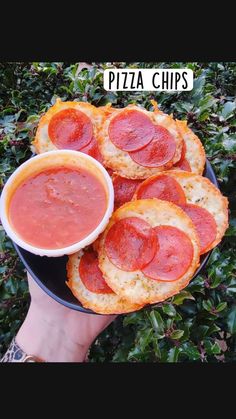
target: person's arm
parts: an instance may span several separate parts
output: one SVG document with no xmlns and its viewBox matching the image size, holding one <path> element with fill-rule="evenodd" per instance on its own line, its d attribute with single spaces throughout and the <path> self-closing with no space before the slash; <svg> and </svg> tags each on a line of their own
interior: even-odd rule
<svg viewBox="0 0 236 419">
<path fill-rule="evenodd" d="M 52 299 L 39 288 L 39 287 L 28 274 L 30 294 L 31 294 L 31 304 L 25 320 L 18 332 L 15 339 L 7 352 L 1 362 L 17 362 L 17 355 L 21 363 L 26 354 L 31 355 L 36 358 L 35 360 L 47 362 L 84 362 L 89 348 L 98 335 L 114 320 L 115 316 L 100 316 L 81 313 L 65 307 Z M 23 354 L 21 358 L 20 350 Z"/>
</svg>

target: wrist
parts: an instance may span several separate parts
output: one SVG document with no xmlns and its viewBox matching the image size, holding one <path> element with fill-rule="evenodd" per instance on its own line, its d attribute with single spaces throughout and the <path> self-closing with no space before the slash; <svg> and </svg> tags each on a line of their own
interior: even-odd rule
<svg viewBox="0 0 236 419">
<path fill-rule="evenodd" d="M 70 336 L 69 337 L 62 326 L 60 326 L 60 322 L 54 322 L 44 318 L 41 311 L 37 310 L 37 307 L 31 304 L 25 320 L 17 334 L 16 341 L 23 351 L 29 355 L 35 356 L 46 362 L 84 362 L 88 351 L 89 347 L 78 343 L 72 340 Z"/>
</svg>

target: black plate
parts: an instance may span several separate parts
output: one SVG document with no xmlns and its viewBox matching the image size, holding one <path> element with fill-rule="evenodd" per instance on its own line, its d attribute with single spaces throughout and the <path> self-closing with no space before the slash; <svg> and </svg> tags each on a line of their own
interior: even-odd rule
<svg viewBox="0 0 236 419">
<path fill-rule="evenodd" d="M 72 309 L 87 313 L 94 314 L 93 311 L 82 307 L 80 303 L 73 295 L 65 283 L 66 279 L 66 265 L 68 258 L 67 256 L 59 257 L 56 258 L 42 257 L 35 255 L 19 247 L 17 244 L 13 243 L 18 254 L 24 265 L 33 278 L 44 291 L 58 302 Z M 209 161 L 207 161 L 204 173 L 204 176 L 211 180 L 212 183 L 218 187 L 217 179 Z M 194 276 L 195 277 L 203 269 L 207 262 L 211 253 L 211 251 L 202 256 L 200 265 Z"/>
</svg>

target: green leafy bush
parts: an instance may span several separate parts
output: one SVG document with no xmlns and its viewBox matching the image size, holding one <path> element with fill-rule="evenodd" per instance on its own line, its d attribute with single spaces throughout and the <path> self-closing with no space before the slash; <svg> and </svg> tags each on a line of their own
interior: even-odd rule
<svg viewBox="0 0 236 419">
<path fill-rule="evenodd" d="M 236 104 L 235 100 L 236 80 L 236 63 L 136 63 L 127 65 L 123 63 L 110 63 L 93 65 L 88 68 L 82 64 L 52 63 L 13 63 L 0 65 L 0 181 L 1 187 L 14 169 L 31 155 L 30 143 L 33 139 L 39 116 L 50 107 L 58 96 L 65 100 L 77 100 L 88 101 L 98 106 L 111 102 L 113 106 L 122 106 L 135 102 L 151 109 L 150 99 L 156 99 L 162 110 L 182 119 L 187 119 L 189 124 L 201 139 L 218 178 L 223 193 L 229 197 L 231 212 L 230 226 L 222 244 L 214 250 L 206 269 L 182 292 L 165 302 L 132 314 L 118 317 L 112 325 L 102 333 L 93 345 L 90 352 L 90 362 L 112 361 L 117 362 L 127 361 L 162 362 L 219 362 L 236 360 L 236 248 L 235 241 L 236 229 L 235 206 L 236 202 L 234 185 L 236 181 Z M 25 271 L 11 244 L 0 225 L 0 355 L 4 353 L 12 337 L 16 332 L 25 316 L 29 301 Z M 195 75 L 194 88 L 191 92 L 174 93 L 120 92 L 116 93 L 103 91 L 103 69 L 110 67 L 167 67 L 178 68 L 187 67 L 193 69 Z"/>
</svg>

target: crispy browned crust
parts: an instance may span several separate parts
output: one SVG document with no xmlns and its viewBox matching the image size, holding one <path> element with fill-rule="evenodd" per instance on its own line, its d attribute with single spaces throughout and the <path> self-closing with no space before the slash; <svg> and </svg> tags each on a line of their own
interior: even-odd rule
<svg viewBox="0 0 236 419">
<path fill-rule="evenodd" d="M 97 294 L 90 291 L 85 287 L 80 278 L 78 268 L 79 262 L 82 255 L 84 251 L 81 251 L 70 256 L 67 265 L 67 276 L 68 280 L 66 283 L 75 297 L 79 300 L 84 307 L 92 310 L 97 313 L 102 314 L 119 314 L 132 312 L 141 309 L 143 305 L 131 303 L 115 294 Z"/>
<path fill-rule="evenodd" d="M 186 146 L 186 157 L 185 157 L 189 164 L 192 172 L 202 176 L 202 172 L 203 173 L 206 161 L 206 156 L 205 151 L 200 139 L 197 136 L 188 126 L 186 121 L 176 120 L 177 127 L 181 136 L 185 142 Z"/>
<path fill-rule="evenodd" d="M 105 231 L 102 235 L 98 251 L 99 259 L 99 266 L 107 283 L 115 293 L 134 303 L 147 304 L 156 303 L 164 300 L 177 293 L 189 283 L 199 265 L 200 245 L 198 237 L 194 226 L 190 218 L 186 215 L 182 209 L 172 203 L 155 199 L 145 199 L 130 202 L 125 204 L 115 211 Z M 118 220 L 130 216 L 137 216 L 149 222 L 153 227 L 157 225 L 172 225 L 178 227 L 187 234 L 191 241 L 194 249 L 194 254 L 192 262 L 188 270 L 181 278 L 176 281 L 170 282 L 159 281 L 153 280 L 145 276 L 141 271 L 129 272 L 123 271 L 112 264 L 106 254 L 104 243 L 107 234 L 112 225 Z"/>
</svg>

